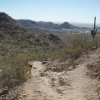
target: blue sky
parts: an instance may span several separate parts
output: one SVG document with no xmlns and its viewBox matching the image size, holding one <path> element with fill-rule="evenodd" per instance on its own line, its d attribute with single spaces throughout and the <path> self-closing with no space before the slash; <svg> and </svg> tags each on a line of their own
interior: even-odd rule
<svg viewBox="0 0 100 100">
<path fill-rule="evenodd" d="M 29 19 L 37 21 L 45 21 L 62 22 L 66 21 L 70 22 L 73 22 L 92 23 L 95 15 L 97 18 L 97 23 L 100 23 L 100 11 L 99 13 L 100 7 L 100 0 L 0 0 L 0 12 L 5 12 L 11 16 L 16 19 Z"/>
</svg>

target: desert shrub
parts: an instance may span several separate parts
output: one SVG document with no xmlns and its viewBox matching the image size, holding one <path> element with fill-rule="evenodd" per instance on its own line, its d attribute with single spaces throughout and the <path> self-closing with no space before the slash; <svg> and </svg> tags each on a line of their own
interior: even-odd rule
<svg viewBox="0 0 100 100">
<path fill-rule="evenodd" d="M 83 51 L 84 50 L 80 47 L 75 47 L 77 48 L 73 48 L 69 50 L 69 53 L 70 57 L 75 59 L 79 58 Z"/>
<path fill-rule="evenodd" d="M 43 61 L 45 58 L 46 54 L 45 53 L 40 51 L 38 51 L 31 53 L 31 55 L 30 56 L 35 60 Z"/>
<path fill-rule="evenodd" d="M 65 36 L 63 42 L 64 40 L 65 46 L 62 48 L 54 50 L 56 51 L 50 52 L 51 53 L 47 56 L 50 57 L 53 61 L 54 59 L 58 59 L 65 60 L 69 58 L 69 57 L 75 59 L 79 58 L 82 53 L 87 51 L 91 48 L 92 44 L 92 38 L 89 36 L 85 34 L 69 34 Z"/>
<path fill-rule="evenodd" d="M 71 58 L 75 59 L 80 58 L 78 57 L 82 54 L 83 50 L 83 49 L 79 47 L 71 48 L 66 48 L 68 47 L 62 49 L 52 52 L 53 53 L 49 53 L 51 54 L 49 55 L 52 60 L 58 59 L 63 60 L 65 60 Z"/>
<path fill-rule="evenodd" d="M 61 77 L 59 77 L 59 82 L 60 86 L 66 85 L 66 81 Z"/>
<path fill-rule="evenodd" d="M 0 84 L 2 88 L 7 87 L 10 89 L 11 88 L 15 86 L 20 84 L 26 80 L 28 76 L 25 74 L 27 73 L 26 60 L 25 62 L 26 58 L 22 55 L 21 54 L 14 56 L 14 55 L 9 57 L 2 60 L 2 65 L 3 63 L 2 68 L 3 68 L 2 71 L 0 78 Z"/>
<path fill-rule="evenodd" d="M 91 64 L 88 64 L 87 67 L 89 71 L 87 74 L 88 74 L 92 77 L 90 78 L 96 78 L 100 80 L 100 61 L 98 61 Z"/>
</svg>

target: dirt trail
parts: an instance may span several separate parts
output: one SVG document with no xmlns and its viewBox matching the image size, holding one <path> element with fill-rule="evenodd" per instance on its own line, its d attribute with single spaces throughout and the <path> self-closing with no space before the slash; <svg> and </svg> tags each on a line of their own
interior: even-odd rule
<svg viewBox="0 0 100 100">
<path fill-rule="evenodd" d="M 71 81 L 72 90 L 69 90 L 67 93 L 67 100 L 99 100 L 98 93 L 96 91 L 99 86 L 100 82 L 96 80 L 91 79 L 90 77 L 86 75 L 87 71 L 88 71 L 86 65 L 96 61 L 98 59 L 100 55 L 99 50 L 95 50 L 97 51 L 94 51 L 89 54 L 87 59 L 84 59 L 82 63 L 78 65 L 76 69 L 70 72 L 69 73 L 69 78 Z"/>
<path fill-rule="evenodd" d="M 96 91 L 97 87 L 98 84 L 100 84 L 96 81 L 98 80 L 93 80 L 89 78 L 91 77 L 86 76 L 87 68 L 86 70 L 85 64 L 82 64 L 78 66 L 77 69 L 76 69 L 72 72 L 69 74 L 69 80 L 70 78 L 72 85 L 71 83 L 72 89 L 73 90 L 69 90 L 66 94 L 67 94 L 67 100 L 98 100 L 98 95 Z"/>
<path fill-rule="evenodd" d="M 49 71 L 51 72 L 48 72 L 48 76 L 45 76 L 41 77 L 40 74 L 42 71 L 43 73 L 46 67 L 42 63 L 38 61 L 34 61 L 33 65 L 32 74 L 32 78 L 23 85 L 23 97 L 20 99 L 18 100 L 99 100 L 98 93 L 96 91 L 99 85 L 99 81 L 91 79 L 90 77 L 86 75 L 87 71 L 86 65 L 89 63 L 91 63 L 97 60 L 100 55 L 100 54 L 99 50 L 97 50 L 92 52 L 83 58 L 82 57 L 82 62 L 74 69 L 70 71 L 68 71 L 65 77 L 67 77 L 67 81 L 71 84 L 63 86 L 57 85 L 54 87 L 51 86 L 50 82 L 51 82 L 49 73 L 50 74 L 54 75 L 52 76 L 54 77 L 58 77 L 59 79 L 59 76 L 64 75 L 62 72 L 56 73 Z M 63 90 L 60 93 L 56 90 L 60 88 L 60 90 Z"/>
</svg>

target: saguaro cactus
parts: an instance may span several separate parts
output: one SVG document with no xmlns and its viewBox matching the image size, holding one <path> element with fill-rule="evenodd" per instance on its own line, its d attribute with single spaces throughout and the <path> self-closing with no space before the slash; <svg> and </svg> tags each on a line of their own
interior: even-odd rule
<svg viewBox="0 0 100 100">
<path fill-rule="evenodd" d="M 94 39 L 97 32 L 96 25 L 96 16 L 94 19 L 94 27 L 92 31 L 91 29 L 91 34 L 93 38 L 93 47 L 94 45 Z"/>
</svg>

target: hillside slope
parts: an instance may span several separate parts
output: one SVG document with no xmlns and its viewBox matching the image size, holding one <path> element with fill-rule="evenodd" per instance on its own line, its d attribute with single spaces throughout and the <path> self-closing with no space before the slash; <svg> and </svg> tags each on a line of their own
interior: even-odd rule
<svg viewBox="0 0 100 100">
<path fill-rule="evenodd" d="M 16 47 L 19 52 L 29 52 L 31 53 L 36 51 L 43 52 L 47 52 L 58 49 L 59 48 L 63 47 L 63 43 L 60 39 L 60 38 L 52 34 L 48 34 L 45 32 L 38 29 L 32 29 L 34 30 L 22 28 L 16 21 L 17 20 L 15 20 L 6 14 L 4 13 L 0 13 L 0 36 L 1 46 L 0 44 L 1 48 L 0 49 L 8 49 L 8 51 L 10 46 L 12 48 L 10 52 L 16 52 Z"/>
</svg>

